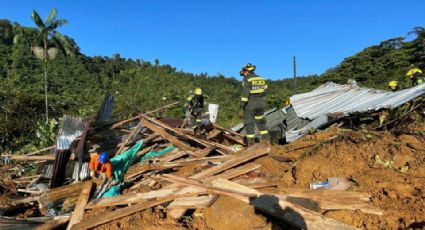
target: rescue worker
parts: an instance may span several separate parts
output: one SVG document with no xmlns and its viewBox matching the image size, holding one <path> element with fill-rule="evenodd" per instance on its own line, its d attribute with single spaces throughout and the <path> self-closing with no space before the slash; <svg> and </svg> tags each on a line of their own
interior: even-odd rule
<svg viewBox="0 0 425 230">
<path fill-rule="evenodd" d="M 240 106 L 240 111 L 239 115 L 243 120 L 244 125 L 246 129 L 246 141 L 248 146 L 254 145 L 255 141 L 255 124 L 256 124 L 262 139 L 267 141 L 269 138 L 269 134 L 266 128 L 266 122 L 264 118 L 264 108 L 265 106 L 264 97 L 267 93 L 267 84 L 264 78 L 256 75 L 255 72 L 256 66 L 249 63 L 244 66 L 240 72 L 240 75 L 243 76 L 243 85 Z"/>
<path fill-rule="evenodd" d="M 187 102 L 185 105 L 185 109 L 186 119 L 188 122 L 189 127 L 193 129 L 195 134 L 198 135 L 202 133 L 203 127 L 207 126 L 209 123 L 209 113 L 205 103 L 205 98 L 204 96 L 201 88 L 195 88 L 195 89 L 191 95 L 187 98 Z"/>
<path fill-rule="evenodd" d="M 412 87 L 420 84 L 424 83 L 424 79 L 422 75 L 422 70 L 418 68 L 411 65 L 411 69 L 406 73 L 406 75 L 411 81 Z"/>
<path fill-rule="evenodd" d="M 390 81 L 388 85 L 389 89 L 394 92 L 395 90 L 396 92 L 399 88 L 398 83 L 398 81 L 394 80 L 392 81 Z"/>
<path fill-rule="evenodd" d="M 100 176 L 104 179 L 108 178 L 109 180 L 112 176 L 112 167 L 111 162 L 110 162 L 108 153 L 104 152 L 101 152 L 101 154 L 97 154 L 92 157 L 89 164 L 90 174 L 90 175 L 93 179 L 96 176 Z"/>
</svg>

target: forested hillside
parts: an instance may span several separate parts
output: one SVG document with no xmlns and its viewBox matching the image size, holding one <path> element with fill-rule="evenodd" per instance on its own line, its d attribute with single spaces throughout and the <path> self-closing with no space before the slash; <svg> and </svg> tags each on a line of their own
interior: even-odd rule
<svg viewBox="0 0 425 230">
<path fill-rule="evenodd" d="M 82 54 L 72 38 L 67 37 L 68 42 L 72 45 L 72 55 L 65 56 L 61 54 L 48 64 L 48 76 L 49 107 L 52 119 L 57 119 L 65 114 L 86 117 L 94 114 L 106 93 L 111 93 L 115 96 L 114 118 L 123 118 L 164 105 L 176 100 L 183 102 L 189 91 L 196 86 L 201 86 L 209 97 L 207 101 L 220 104 L 219 123 L 229 126 L 239 122 L 238 111 L 241 84 L 240 80 L 226 76 L 213 76 L 205 74 L 193 74 L 180 71 L 168 64 L 162 64 L 157 59 L 153 63 L 140 59 L 135 60 L 123 58 L 118 54 L 108 57 L 95 56 L 91 57 Z M 43 138 L 36 138 L 36 132 L 49 127 L 44 127 L 44 79 L 43 64 L 30 52 L 38 33 L 32 28 L 26 28 L 4 19 L 0 22 L 0 151 L 16 150 L 24 146 L 39 147 L 46 144 L 49 140 L 41 142 Z M 270 93 L 267 97 L 268 107 L 281 106 L 287 97 L 295 93 L 308 91 L 329 80 L 344 83 L 350 78 L 356 79 L 361 85 L 385 89 L 389 80 L 396 79 L 407 83 L 404 74 L 411 62 L 417 65 L 425 64 L 425 28 L 414 28 L 414 40 L 406 41 L 401 37 L 388 40 L 345 59 L 341 64 L 319 76 L 308 76 L 299 78 L 295 89 L 291 79 L 269 81 Z M 175 117 L 183 116 L 181 108 L 176 108 L 167 112 L 164 116 Z M 235 73 L 239 71 L 240 66 L 235 66 Z M 257 73 L 261 75 L 260 65 Z"/>
</svg>

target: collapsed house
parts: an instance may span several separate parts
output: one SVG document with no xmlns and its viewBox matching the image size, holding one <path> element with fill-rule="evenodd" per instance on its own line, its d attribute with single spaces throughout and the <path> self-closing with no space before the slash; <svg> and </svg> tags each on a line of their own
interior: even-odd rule
<svg viewBox="0 0 425 230">
<path fill-rule="evenodd" d="M 290 97 L 291 104 L 281 109 L 273 109 L 266 112 L 265 116 L 267 123 L 267 127 L 271 134 L 276 138 L 275 142 L 291 142 L 301 137 L 312 130 L 321 129 L 325 128 L 347 117 L 393 110 L 425 94 L 425 84 L 421 84 L 414 87 L 395 92 L 359 87 L 355 80 L 349 80 L 347 85 L 341 85 L 331 82 L 326 83 L 322 85 L 310 92 L 294 95 Z M 245 132 L 243 125 L 242 123 L 232 128 L 233 131 Z M 381 117 L 381 126 L 386 120 Z"/>
<path fill-rule="evenodd" d="M 49 229 L 68 224 L 67 229 L 88 229 L 103 225 L 138 212 L 156 207 L 168 216 L 177 219 L 190 215 L 187 211 L 207 208 L 214 204 L 218 196 L 228 196 L 239 200 L 258 209 L 263 215 L 270 216 L 290 226 L 305 229 L 354 229 L 354 227 L 325 216 L 319 211 L 341 209 L 357 210 L 372 215 L 383 215 L 382 210 L 371 205 L 371 195 L 353 191 L 329 191 L 327 196 L 323 191 L 303 189 L 282 194 L 260 190 L 277 186 L 267 176 L 256 172 L 261 166 L 251 161 L 268 155 L 271 150 L 270 143 L 262 142 L 248 148 L 244 145 L 243 134 L 214 124 L 214 129 L 203 137 L 195 136 L 192 132 L 180 128 L 181 121 L 153 118 L 156 112 L 175 106 L 174 103 L 120 122 L 110 120 L 110 111 L 112 111 L 112 98 L 106 97 L 97 115 L 85 123 L 80 118 L 63 117 L 55 145 L 47 149 L 53 151 L 49 154 L 39 155 L 32 153 L 22 156 L 8 155 L 3 157 L 13 161 L 24 160 L 38 165 L 39 170 L 35 176 L 15 178 L 17 186 L 16 193 L 27 195 L 10 200 L 11 205 L 2 211 L 0 225 L 14 226 L 20 229 L 32 228 Z M 277 132 L 289 142 L 298 138 L 312 128 L 322 128 L 353 114 L 394 108 L 424 94 L 425 84 L 409 89 L 393 93 L 361 88 L 355 85 L 340 85 L 328 83 L 308 93 L 291 96 L 292 105 L 283 109 L 269 111 L 266 116 L 268 126 L 272 132 Z M 115 182 L 89 178 L 88 163 L 89 156 L 104 149 L 110 153 L 115 170 L 114 177 Z M 10 215 L 20 209 L 26 210 L 30 208 L 37 210 L 36 214 L 23 218 L 16 218 Z M 106 207 L 110 208 L 100 216 L 90 216 L 85 219 L 85 212 Z M 194 166 L 193 170 L 181 170 L 188 166 Z"/>
</svg>

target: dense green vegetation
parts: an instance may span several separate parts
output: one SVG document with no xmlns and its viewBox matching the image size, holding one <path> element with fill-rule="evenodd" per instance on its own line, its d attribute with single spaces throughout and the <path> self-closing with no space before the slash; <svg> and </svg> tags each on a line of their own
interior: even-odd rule
<svg viewBox="0 0 425 230">
<path fill-rule="evenodd" d="M 115 53 L 112 57 L 88 56 L 82 54 L 73 39 L 65 36 L 66 41 L 70 44 L 69 51 L 71 55 L 58 54 L 56 59 L 50 61 L 46 67 L 49 74 L 48 84 L 50 117 L 58 119 L 65 114 L 87 117 L 95 113 L 106 93 L 111 93 L 115 96 L 114 118 L 126 118 L 142 111 L 147 111 L 177 100 L 183 101 L 190 90 L 197 86 L 201 86 L 209 97 L 207 101 L 220 104 L 219 122 L 228 126 L 238 123 L 239 119 L 237 118 L 241 84 L 239 79 L 231 78 L 220 75 L 212 76 L 205 74 L 194 74 L 178 71 L 173 67 L 156 60 L 152 63 L 148 61 L 127 59 Z M 35 57 L 31 50 L 37 40 L 37 29 L 23 27 L 16 23 L 12 23 L 7 20 L 0 20 L 0 151 L 9 150 L 15 151 L 23 147 L 34 148 L 48 144 L 51 137 L 45 137 L 46 130 L 52 130 L 52 124 L 44 125 L 44 63 Z M 295 89 L 291 79 L 269 81 L 270 93 L 267 97 L 268 107 L 282 106 L 285 99 L 295 93 L 308 91 L 329 80 L 344 83 L 350 78 L 356 79 L 361 85 L 384 89 L 390 79 L 398 79 L 407 83 L 404 74 L 410 64 L 425 64 L 425 28 L 414 28 L 415 38 L 408 42 L 402 37 L 385 41 L 378 45 L 367 48 L 359 53 L 347 58 L 336 67 L 319 76 L 308 76 L 299 78 Z M 182 117 L 181 108 L 175 108 L 162 115 L 173 117 Z M 54 47 L 54 42 L 48 45 Z M 37 133 L 43 137 L 37 138 Z"/>
</svg>

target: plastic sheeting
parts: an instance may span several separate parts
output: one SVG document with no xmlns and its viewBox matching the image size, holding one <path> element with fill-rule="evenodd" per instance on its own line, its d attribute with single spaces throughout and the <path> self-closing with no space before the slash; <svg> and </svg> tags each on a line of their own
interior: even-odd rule
<svg viewBox="0 0 425 230">
<path fill-rule="evenodd" d="M 425 93 L 425 84 L 418 85 L 414 87 L 394 92 L 359 87 L 354 81 L 350 80 L 348 85 L 341 85 L 331 82 L 325 83 L 314 90 L 307 93 L 293 95 L 290 99 L 292 105 L 298 117 L 305 118 L 313 120 L 323 115 L 326 115 L 332 113 L 341 113 L 346 116 L 352 113 L 359 113 L 378 110 L 384 108 L 389 109 L 393 109 Z"/>
<path fill-rule="evenodd" d="M 168 152 L 176 148 L 176 146 L 170 146 L 162 150 L 158 151 L 151 151 L 147 153 L 143 156 L 141 156 L 143 157 L 139 160 L 143 162 L 144 161 L 150 158 L 152 158 L 163 155 Z"/>
</svg>

